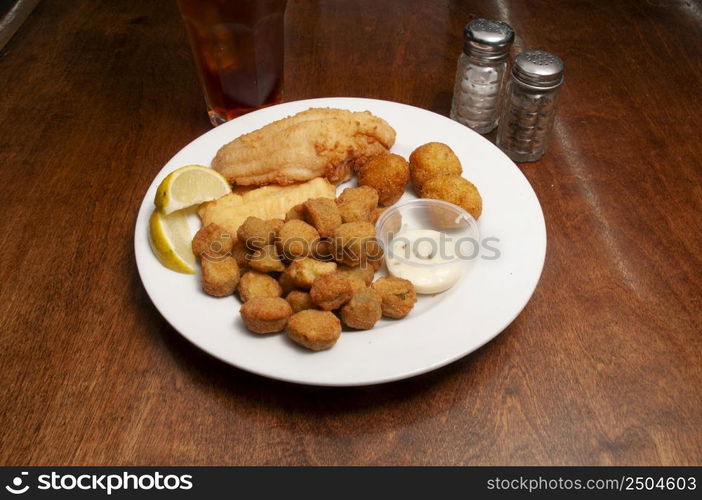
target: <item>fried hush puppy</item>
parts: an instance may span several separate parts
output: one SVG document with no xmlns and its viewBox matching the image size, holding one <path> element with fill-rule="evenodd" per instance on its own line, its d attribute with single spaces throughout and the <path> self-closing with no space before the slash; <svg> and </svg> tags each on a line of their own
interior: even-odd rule
<svg viewBox="0 0 702 500">
<path fill-rule="evenodd" d="M 283 275 L 287 274 L 291 282 L 297 287 L 304 289 L 309 290 L 317 277 L 336 271 L 337 265 L 335 262 L 324 262 L 309 258 L 302 258 L 292 262 Z"/>
<path fill-rule="evenodd" d="M 194 236 L 191 244 L 194 255 L 200 258 L 214 258 L 224 256 L 231 252 L 233 245 L 237 240 L 228 232 L 215 223 L 211 223 L 206 226 L 202 227 Z"/>
<path fill-rule="evenodd" d="M 309 256 L 319 240 L 320 236 L 317 230 L 309 224 L 301 220 L 291 220 L 284 223 L 278 232 L 278 239 L 277 243 L 279 251 L 284 259 L 289 260 L 294 260 L 303 257 Z"/>
<path fill-rule="evenodd" d="M 310 290 L 310 296 L 313 303 L 321 309 L 327 311 L 331 311 L 337 309 L 350 300 L 353 294 L 353 289 L 351 284 L 347 278 L 335 272 L 322 275 L 315 279 Z"/>
<path fill-rule="evenodd" d="M 336 200 L 336 203 L 343 223 L 356 222 L 366 222 L 370 219 L 372 211 L 376 209 L 379 199 L 377 190 L 369 186 L 360 186 L 355 188 L 346 188 Z"/>
<path fill-rule="evenodd" d="M 237 238 L 250 250 L 255 250 L 267 245 L 275 242 L 276 234 L 281 225 L 280 222 L 274 219 L 268 220 L 264 220 L 257 217 L 248 217 L 237 230 Z"/>
<path fill-rule="evenodd" d="M 294 290 L 288 293 L 285 300 L 288 302 L 292 309 L 293 313 L 297 313 L 303 310 L 314 309 L 315 305 L 312 300 L 310 293 L 300 290 Z"/>
<path fill-rule="evenodd" d="M 365 266 L 350 267 L 342 264 L 337 266 L 337 273 L 346 278 L 350 282 L 354 292 L 362 290 L 371 285 L 374 277 L 375 271 L 372 267 L 367 265 Z"/>
<path fill-rule="evenodd" d="M 409 164 L 405 159 L 398 155 L 389 153 L 376 156 L 369 160 L 359 171 L 358 180 L 359 185 L 374 187 L 378 192 L 380 205 L 385 206 L 391 205 L 398 201 L 404 192 L 405 188 L 410 176 Z"/>
<path fill-rule="evenodd" d="M 285 266 L 281 260 L 275 245 L 267 245 L 253 252 L 249 260 L 249 264 L 251 268 L 262 273 L 277 272 L 281 272 L 285 270 Z"/>
<path fill-rule="evenodd" d="M 247 328 L 251 331 L 258 334 L 266 334 L 280 332 L 285 328 L 290 317 L 294 312 L 288 302 L 284 299 L 276 297 L 254 297 L 244 303 L 240 309 L 240 314 Z"/>
<path fill-rule="evenodd" d="M 462 173 L 462 167 L 458 158 L 448 145 L 437 142 L 430 142 L 419 147 L 412 152 L 409 163 L 411 180 L 415 191 L 418 195 L 421 195 L 421 191 L 425 183 L 432 178 L 442 175 L 454 174 L 459 175 Z"/>
<path fill-rule="evenodd" d="M 369 289 L 365 289 L 354 294 L 350 301 L 341 308 L 340 314 L 343 322 L 351 328 L 359 330 L 367 330 L 372 328 L 382 315 L 382 300 L 376 291 Z"/>
<path fill-rule="evenodd" d="M 410 312 L 417 300 L 416 293 L 413 284 L 408 280 L 395 277 L 383 277 L 372 283 L 371 289 L 378 293 L 381 299 L 382 316 L 398 319 L 405 317 Z"/>
<path fill-rule="evenodd" d="M 224 256 L 217 258 L 203 258 L 201 262 L 202 271 L 201 278 L 201 284 L 204 291 L 208 294 L 215 297 L 222 297 L 232 295 L 240 281 L 239 272 L 239 268 L 235 259 L 230 256 Z"/>
<path fill-rule="evenodd" d="M 244 303 L 255 297 L 281 297 L 283 292 L 281 285 L 272 277 L 266 274 L 255 271 L 248 271 L 240 278 L 238 289 L 239 296 Z"/>
<path fill-rule="evenodd" d="M 421 194 L 422 198 L 438 199 L 452 203 L 462 208 L 472 215 L 476 220 L 480 217 L 482 210 L 482 199 L 475 185 L 466 179 L 458 175 L 443 175 L 428 180 L 424 185 Z"/>
<path fill-rule="evenodd" d="M 325 237 L 332 236 L 333 232 L 342 222 L 338 207 L 334 200 L 327 198 L 316 198 L 311 199 L 304 203 L 305 215 L 305 219 L 318 231 L 319 235 Z"/>
<path fill-rule="evenodd" d="M 368 264 L 375 268 L 381 264 L 383 252 L 375 237 L 375 229 L 374 225 L 368 222 L 352 222 L 343 224 L 336 229 L 331 242 L 334 259 L 338 262 L 351 267 Z"/>
<path fill-rule="evenodd" d="M 324 350 L 333 347 L 339 338 L 341 333 L 341 325 L 339 320 L 332 312 L 309 309 L 298 312 L 292 315 L 288 321 L 287 330 L 288 337 L 294 342 L 314 351 Z"/>
</svg>

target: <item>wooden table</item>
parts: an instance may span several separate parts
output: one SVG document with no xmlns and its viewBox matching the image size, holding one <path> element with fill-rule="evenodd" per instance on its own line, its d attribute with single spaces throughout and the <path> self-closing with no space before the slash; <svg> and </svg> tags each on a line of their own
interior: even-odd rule
<svg viewBox="0 0 702 500">
<path fill-rule="evenodd" d="M 498 17 L 512 24 L 518 35 L 515 48 L 536 47 L 553 50 L 566 61 L 566 81 L 550 150 L 540 162 L 521 166 L 541 201 L 548 228 L 548 252 L 541 282 L 523 313 L 496 339 L 472 355 L 433 373 L 389 385 L 338 390 L 299 386 L 264 379 L 220 363 L 191 345 L 172 329 L 151 304 L 138 278 L 133 251 L 133 230 L 138 206 L 153 177 L 176 151 L 210 128 L 187 42 L 175 2 L 42 2 L 0 54 L 0 367 L 0 464 L 93 464 L 702 464 L 702 189 L 702 63 L 702 3 L 693 1 L 566 1 L 557 5 L 522 1 L 290 0 L 287 16 L 286 100 L 330 96 L 362 96 L 398 101 L 448 114 L 463 23 L 475 16 Z"/>
</svg>

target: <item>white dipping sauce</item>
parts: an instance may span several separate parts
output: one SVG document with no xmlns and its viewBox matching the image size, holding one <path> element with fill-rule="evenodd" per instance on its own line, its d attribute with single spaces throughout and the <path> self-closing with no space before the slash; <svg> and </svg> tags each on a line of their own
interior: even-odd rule
<svg viewBox="0 0 702 500">
<path fill-rule="evenodd" d="M 455 242 L 447 235 L 438 231 L 427 229 L 418 229 L 397 233 L 390 243 L 391 252 L 386 252 L 386 264 L 389 272 L 394 276 L 406 279 L 413 283 L 418 294 L 435 294 L 446 290 L 454 285 L 462 275 L 464 267 L 463 262 L 456 258 Z"/>
</svg>

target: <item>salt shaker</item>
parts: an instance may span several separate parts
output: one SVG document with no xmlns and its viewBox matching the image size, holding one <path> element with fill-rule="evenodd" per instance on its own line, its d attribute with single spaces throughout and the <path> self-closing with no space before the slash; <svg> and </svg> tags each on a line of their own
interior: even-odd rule
<svg viewBox="0 0 702 500">
<path fill-rule="evenodd" d="M 458 62 L 450 117 L 482 134 L 489 132 L 497 126 L 501 101 L 501 92 L 504 85 L 509 51 L 514 38 L 514 32 L 508 24 L 497 20 L 479 18 L 468 23 L 464 30 L 465 39 L 463 51 Z"/>
<path fill-rule="evenodd" d="M 563 80 L 564 65 L 562 60 L 551 53 L 541 50 L 528 50 L 519 54 L 515 59 L 505 96 L 496 143 L 513 161 L 520 162 L 534 161 L 542 157 L 546 150 L 556 112 L 558 98 Z"/>
</svg>

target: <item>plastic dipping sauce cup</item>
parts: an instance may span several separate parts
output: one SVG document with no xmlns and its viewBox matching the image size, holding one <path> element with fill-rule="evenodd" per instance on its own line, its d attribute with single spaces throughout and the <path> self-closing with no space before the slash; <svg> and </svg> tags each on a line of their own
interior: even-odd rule
<svg viewBox="0 0 702 500">
<path fill-rule="evenodd" d="M 477 221 L 467 212 L 458 206 L 444 201 L 431 199 L 416 199 L 396 205 L 386 210 L 376 223 L 376 235 L 385 253 L 385 260 L 388 271 L 391 275 L 412 281 L 418 294 L 435 294 L 445 291 L 457 283 L 472 266 L 478 258 L 480 245 L 479 231 Z"/>
</svg>

